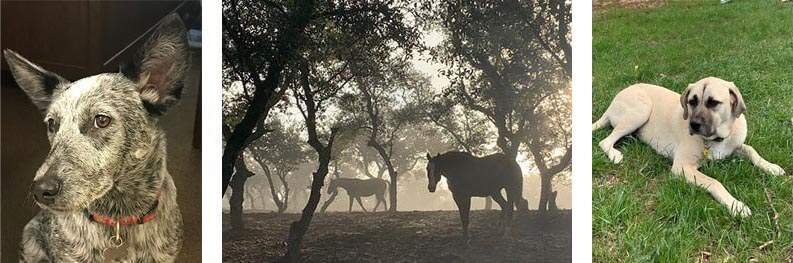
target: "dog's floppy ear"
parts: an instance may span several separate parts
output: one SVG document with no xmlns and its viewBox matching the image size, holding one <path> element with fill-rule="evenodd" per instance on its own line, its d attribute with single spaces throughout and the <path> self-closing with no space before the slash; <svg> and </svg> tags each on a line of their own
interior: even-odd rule
<svg viewBox="0 0 793 263">
<path fill-rule="evenodd" d="M 163 18 L 159 23 L 157 27 L 139 51 L 132 68 L 123 73 L 128 77 L 137 82 L 139 86 L 140 97 L 144 105 L 149 112 L 155 115 L 161 114 L 180 99 L 183 86 L 183 81 L 190 62 L 186 29 L 178 15 L 174 13 Z"/>
<path fill-rule="evenodd" d="M 684 110 L 683 115 L 684 120 L 687 120 L 689 113 L 688 101 L 688 97 L 692 88 L 695 84 L 689 84 L 688 86 L 681 95 L 680 98 L 680 103 Z"/>
<path fill-rule="evenodd" d="M 729 87 L 729 92 L 731 99 L 731 101 L 732 113 L 735 118 L 739 117 L 741 114 L 745 112 L 746 108 L 746 106 L 743 99 L 741 94 L 738 90 L 736 86 L 734 84 Z"/>
<path fill-rule="evenodd" d="M 59 92 L 62 85 L 70 82 L 56 74 L 46 70 L 21 56 L 12 50 L 7 49 L 3 51 L 4 56 L 17 83 L 39 109 L 42 113 L 46 112 L 55 94 Z"/>
</svg>

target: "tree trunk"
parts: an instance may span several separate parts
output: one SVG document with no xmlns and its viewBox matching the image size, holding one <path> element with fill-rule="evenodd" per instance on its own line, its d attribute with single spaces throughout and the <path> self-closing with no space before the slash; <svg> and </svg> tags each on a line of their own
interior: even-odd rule
<svg viewBox="0 0 793 263">
<path fill-rule="evenodd" d="M 272 177 L 272 173 L 267 165 L 260 161 L 260 165 L 263 169 L 265 171 L 265 175 L 270 189 L 271 197 L 276 206 L 279 213 L 283 212 L 282 207 L 284 207 L 284 203 L 278 195 L 279 191 L 276 188 L 273 182 Z"/>
<path fill-rule="evenodd" d="M 541 211 L 545 211 L 548 209 L 550 196 L 553 191 L 552 186 L 552 181 L 553 177 L 571 165 L 572 150 L 571 146 L 568 146 L 565 153 L 561 158 L 558 163 L 549 168 L 545 162 L 541 153 L 541 148 L 537 145 L 533 143 L 528 143 L 527 145 L 531 153 L 532 153 L 534 162 L 540 172 L 541 180 L 540 200 L 537 208 Z"/>
<path fill-rule="evenodd" d="M 247 186 L 244 192 L 245 196 L 245 200 L 246 198 L 248 200 L 247 204 L 243 202 L 243 211 L 246 210 L 253 210 L 255 209 L 253 206 L 255 202 L 253 202 L 254 199 L 252 193 L 253 192 L 250 186 Z"/>
<path fill-rule="evenodd" d="M 302 212 L 300 220 L 292 223 L 290 227 L 287 242 L 287 251 L 282 260 L 284 262 L 297 262 L 300 257 L 301 244 L 304 236 L 308 229 L 316 209 L 321 197 L 321 192 L 324 181 L 328 173 L 329 165 L 331 159 L 332 147 L 338 131 L 338 128 L 331 128 L 331 133 L 327 141 L 327 145 L 323 145 L 319 138 L 317 131 L 317 115 L 318 107 L 314 100 L 314 92 L 311 88 L 309 81 L 309 64 L 305 61 L 300 64 L 301 80 L 301 87 L 303 91 L 303 98 L 305 105 L 305 113 L 301 109 L 306 125 L 306 129 L 308 136 L 308 144 L 312 146 L 317 153 L 318 159 L 318 166 L 317 170 L 313 175 L 313 179 L 308 202 Z"/>
<path fill-rule="evenodd" d="M 375 149 L 381 157 L 387 168 L 390 180 L 389 191 L 389 200 L 390 204 L 389 209 L 390 212 L 397 212 L 397 190 L 398 174 L 390 158 L 385 149 L 382 145 L 378 143 L 372 138 L 369 142 L 368 145 Z"/>
<path fill-rule="evenodd" d="M 242 219 L 245 190 L 245 183 L 249 177 L 253 175 L 245 166 L 244 160 L 236 165 L 236 172 L 231 182 L 232 192 L 229 200 L 230 210 L 230 217 L 232 230 L 236 231 L 240 231 L 244 230 L 244 224 Z"/>
<path fill-rule="evenodd" d="M 290 190 L 286 177 L 288 174 L 288 172 L 280 172 L 278 176 L 281 182 L 283 189 L 283 199 L 281 203 L 278 207 L 278 213 L 283 213 L 288 207 L 289 200 Z"/>
<path fill-rule="evenodd" d="M 251 192 L 252 194 L 250 198 L 251 209 L 254 210 L 259 211 L 263 210 L 260 197 L 261 191 L 257 188 L 259 187 L 252 187 L 245 191 L 247 192 Z"/>
<path fill-rule="evenodd" d="M 378 172 L 376 179 L 383 179 L 383 176 L 387 170 L 387 169 L 380 168 L 379 167 Z"/>
<path fill-rule="evenodd" d="M 541 174 L 541 189 L 539 205 L 538 207 L 539 211 L 544 211 L 548 210 L 548 206 L 551 195 L 552 189 L 552 183 L 553 174 Z"/>
<path fill-rule="evenodd" d="M 266 202 L 267 204 L 265 189 L 262 187 L 256 188 L 259 195 L 260 210 L 265 210 L 267 209 Z"/>
<path fill-rule="evenodd" d="M 239 231 L 244 229 L 244 225 L 243 223 L 242 216 L 244 197 L 244 182 L 243 176 L 236 172 L 234 179 L 231 183 L 232 190 L 230 200 L 229 198 L 230 212 L 231 228 L 235 231 Z"/>
<path fill-rule="evenodd" d="M 324 180 L 328 173 L 328 168 L 330 157 L 330 149 L 319 153 L 320 157 L 319 167 L 313 175 L 313 179 L 309 199 L 302 213 L 300 220 L 293 222 L 290 226 L 287 242 L 287 251 L 283 258 L 282 257 L 283 262 L 297 262 L 300 257 L 300 251 L 303 238 L 308 229 L 316 209 L 321 197 L 321 193 L 324 182 Z"/>
<path fill-rule="evenodd" d="M 280 213 L 284 213 L 288 208 L 289 200 L 289 196 L 290 192 L 288 188 L 285 192 L 285 198 L 283 207 L 279 208 L 278 212 Z"/>
<path fill-rule="evenodd" d="M 389 172 L 389 176 L 391 180 L 391 182 L 389 186 L 389 200 L 390 204 L 389 208 L 389 212 L 396 212 L 397 210 L 397 185 L 398 177 L 396 171 L 391 172 L 390 170 Z"/>
</svg>

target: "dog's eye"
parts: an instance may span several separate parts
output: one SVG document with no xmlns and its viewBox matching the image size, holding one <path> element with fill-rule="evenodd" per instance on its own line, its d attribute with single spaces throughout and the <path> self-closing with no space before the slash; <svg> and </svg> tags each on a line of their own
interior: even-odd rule
<svg viewBox="0 0 793 263">
<path fill-rule="evenodd" d="M 101 115 L 96 115 L 94 121 L 94 127 L 97 128 L 105 128 L 110 125 L 112 119 L 108 116 L 104 115 L 99 114 Z"/>
<path fill-rule="evenodd" d="M 696 106 L 698 103 L 698 101 L 696 97 L 693 98 L 688 101 L 689 105 L 694 106 Z"/>
<path fill-rule="evenodd" d="M 718 106 L 722 102 L 711 99 L 707 99 L 709 100 L 706 103 L 706 107 L 711 108 Z"/>
<path fill-rule="evenodd" d="M 50 133 L 52 133 L 56 131 L 57 130 L 57 126 L 54 119 L 50 118 L 48 119 L 47 120 L 47 128 Z"/>
</svg>

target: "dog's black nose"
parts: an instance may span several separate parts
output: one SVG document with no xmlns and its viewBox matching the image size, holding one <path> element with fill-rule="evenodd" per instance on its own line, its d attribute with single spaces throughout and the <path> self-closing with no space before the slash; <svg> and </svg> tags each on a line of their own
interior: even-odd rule
<svg viewBox="0 0 793 263">
<path fill-rule="evenodd" d="M 691 130 L 695 131 L 699 131 L 702 125 L 700 122 L 692 121 L 691 120 L 690 125 Z"/>
<path fill-rule="evenodd" d="M 33 182 L 33 185 L 31 190 L 36 200 L 40 203 L 47 205 L 54 203 L 55 197 L 60 193 L 61 187 L 61 183 L 59 179 L 53 178 L 43 178 Z"/>
</svg>

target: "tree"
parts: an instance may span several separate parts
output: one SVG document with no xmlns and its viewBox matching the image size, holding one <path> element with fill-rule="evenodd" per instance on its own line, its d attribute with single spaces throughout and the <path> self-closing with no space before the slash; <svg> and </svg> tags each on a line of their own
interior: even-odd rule
<svg viewBox="0 0 793 263">
<path fill-rule="evenodd" d="M 318 115 L 323 112 L 322 102 L 332 98 L 341 87 L 337 85 L 319 85 L 312 88 L 310 77 L 311 73 L 308 62 L 302 62 L 300 70 L 301 74 L 299 86 L 295 86 L 293 92 L 295 96 L 296 103 L 305 121 L 306 130 L 308 134 L 308 144 L 316 151 L 318 158 L 318 165 L 317 170 L 313 173 L 311 191 L 308 201 L 299 221 L 293 222 L 290 227 L 287 242 L 287 251 L 283 259 L 287 262 L 296 262 L 299 257 L 302 239 L 307 230 L 320 199 L 322 186 L 329 169 L 328 168 L 331 159 L 333 143 L 338 135 L 339 128 L 335 127 L 330 128 L 330 133 L 325 142 L 321 142 L 317 126 Z"/>
<path fill-rule="evenodd" d="M 262 175 L 258 177 L 252 177 L 247 180 L 246 185 L 245 194 L 246 192 L 246 200 L 249 200 L 248 204 L 249 210 L 265 210 L 267 207 L 266 188 L 265 181 Z"/>
<path fill-rule="evenodd" d="M 244 230 L 244 223 L 242 218 L 245 189 L 245 183 L 248 178 L 255 175 L 247 167 L 244 161 L 241 161 L 235 164 L 235 176 L 231 183 L 232 189 L 232 194 L 229 200 L 231 225 L 232 229 L 237 232 Z"/>
<path fill-rule="evenodd" d="M 388 172 L 390 180 L 389 189 L 390 208 L 392 212 L 397 210 L 397 195 L 399 167 L 394 163 L 395 159 L 397 144 L 401 139 L 400 134 L 412 124 L 420 120 L 420 116 L 417 112 L 418 107 L 409 101 L 410 96 L 406 95 L 418 86 L 430 86 L 427 78 L 414 71 L 404 55 L 380 60 L 366 60 L 356 64 L 352 68 L 355 76 L 354 85 L 358 90 L 343 95 L 341 106 L 345 112 L 361 122 L 361 128 L 369 133 L 365 136 L 366 145 L 376 151 L 385 169 L 380 169 Z M 369 174 L 368 168 L 362 160 L 364 173 Z M 415 160 L 410 168 L 416 163 L 418 154 L 413 154 Z M 367 160 L 364 154 L 363 160 Z"/>
<path fill-rule="evenodd" d="M 236 81 L 241 82 L 247 96 L 249 86 L 253 86 L 253 95 L 249 97 L 242 119 L 234 125 L 233 131 L 226 123 L 223 128 L 228 134 L 222 158 L 222 191 L 224 195 L 232 176 L 233 169 L 240 154 L 250 140 L 248 139 L 257 123 L 265 121 L 270 109 L 274 106 L 286 89 L 279 85 L 282 73 L 296 52 L 303 47 L 303 33 L 314 15 L 316 1 L 310 0 L 288 1 L 288 3 L 279 3 L 268 1 L 247 1 L 231 0 L 223 2 L 223 35 L 224 41 L 223 50 L 224 78 L 227 84 Z"/>
<path fill-rule="evenodd" d="M 232 229 L 238 232 L 244 230 L 244 223 L 242 218 L 245 196 L 246 183 L 249 178 L 255 175 L 247 168 L 246 164 L 243 160 L 242 162 L 235 163 L 234 175 L 238 176 L 231 180 L 232 192 L 229 201 L 231 225 Z M 265 129 L 261 122 L 257 126 L 256 131 L 251 134 L 246 140 L 245 144 L 257 139 L 264 135 L 268 130 Z M 228 137 L 229 133 L 227 129 L 224 129 L 223 134 L 224 139 Z M 244 154 L 244 152 L 240 152 L 240 156 Z M 228 127 L 225 124 L 224 127 Z"/>
<path fill-rule="evenodd" d="M 540 173 L 541 181 L 541 190 L 539 207 L 540 211 L 548 209 L 552 210 L 556 208 L 555 201 L 556 195 L 552 188 L 552 181 L 555 176 L 570 167 L 572 150 L 570 145 L 571 135 L 571 102 L 570 89 L 564 89 L 552 95 L 543 103 L 539 106 L 536 123 L 545 125 L 531 125 L 526 135 L 527 147 L 532 155 L 534 163 Z"/>
<path fill-rule="evenodd" d="M 532 153 L 533 159 L 544 181 L 550 182 L 551 177 L 570 166 L 571 149 L 569 140 L 561 147 L 562 153 L 541 145 L 560 147 L 556 144 L 541 143 L 546 140 L 557 141 L 552 134 L 539 131 L 545 128 L 543 111 L 548 98 L 559 94 L 569 83 L 570 50 L 569 45 L 569 3 L 557 1 L 448 1 L 429 7 L 430 20 L 435 21 L 443 28 L 447 38 L 432 52 L 435 60 L 445 64 L 449 68 L 443 72 L 450 79 L 455 98 L 468 108 L 484 114 L 497 131 L 496 143 L 503 153 L 514 158 L 525 144 Z M 550 183 L 542 183 L 540 210 L 544 210 L 548 204 L 548 197 L 552 191 Z"/>
<path fill-rule="evenodd" d="M 290 64 L 297 76 L 284 83 L 291 91 L 294 98 L 294 104 L 299 110 L 304 120 L 309 144 L 317 154 L 317 170 L 312 174 L 311 192 L 300 219 L 290 226 L 287 243 L 287 252 L 282 260 L 294 263 L 299 257 L 302 239 L 308 228 L 321 196 L 321 189 L 334 153 L 334 147 L 337 143 L 337 136 L 346 131 L 341 118 L 336 119 L 326 114 L 333 105 L 339 91 L 346 87 L 353 76 L 348 67 L 364 58 L 380 58 L 388 55 L 395 49 L 412 50 L 416 45 L 418 34 L 414 27 L 408 26 L 397 2 L 372 0 L 337 3 L 333 2 L 323 2 L 317 5 L 318 10 L 311 17 L 311 22 L 305 29 L 304 45 L 310 46 L 312 50 L 305 50 L 295 57 L 294 63 Z"/>
<path fill-rule="evenodd" d="M 307 230 L 320 196 L 321 188 L 340 135 L 343 131 L 342 121 L 332 114 L 334 101 L 339 90 L 345 88 L 352 77 L 349 66 L 364 58 L 384 58 L 397 48 L 409 53 L 418 46 L 418 33 L 415 26 L 406 24 L 407 20 L 402 12 L 407 2 L 385 0 L 337 1 L 285 0 L 245 1 L 224 1 L 224 85 L 242 85 L 242 97 L 251 97 L 242 102 L 240 107 L 245 113 L 238 122 L 227 121 L 223 129 L 229 133 L 223 156 L 223 191 L 227 188 L 238 153 L 245 147 L 248 134 L 252 133 L 255 123 L 266 121 L 270 109 L 289 96 L 284 96 L 288 89 L 294 99 L 287 106 L 297 106 L 305 122 L 307 142 L 317 154 L 317 170 L 312 174 L 311 193 L 299 221 L 293 223 L 290 228 L 287 250 L 284 261 L 293 262 L 298 259 L 303 235 Z"/>
<path fill-rule="evenodd" d="M 419 90 L 419 94 L 416 98 L 423 105 L 428 105 L 422 113 L 424 120 L 440 128 L 441 134 L 445 135 L 444 138 L 449 144 L 457 148 L 478 156 L 484 155 L 487 151 L 485 147 L 489 141 L 492 141 L 493 134 L 489 128 L 486 118 L 480 113 L 466 108 L 457 101 L 449 98 L 450 93 L 434 94 L 427 90 Z M 492 198 L 488 196 L 485 203 L 485 210 L 492 210 Z"/>
<path fill-rule="evenodd" d="M 259 164 L 263 171 L 265 176 L 266 182 L 269 186 L 270 194 L 277 208 L 277 213 L 282 213 L 287 209 L 289 202 L 290 190 L 288 176 L 292 174 L 296 168 L 306 162 L 309 154 L 302 146 L 298 131 L 287 128 L 277 119 L 272 119 L 266 128 L 272 130 L 268 135 L 252 143 L 250 149 L 254 160 Z M 273 179 L 273 175 L 278 178 L 278 184 Z"/>
</svg>

